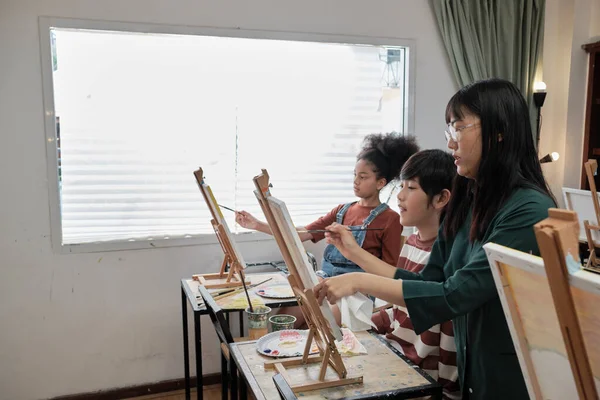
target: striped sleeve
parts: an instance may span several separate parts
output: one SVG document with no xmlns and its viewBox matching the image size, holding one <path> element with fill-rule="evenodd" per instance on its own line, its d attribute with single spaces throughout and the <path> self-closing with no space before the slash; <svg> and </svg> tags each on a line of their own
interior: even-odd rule
<svg viewBox="0 0 600 400">
<path fill-rule="evenodd" d="M 441 334 L 440 337 L 440 354 L 438 368 L 439 373 L 438 377 L 438 381 L 443 387 L 444 397 L 451 399 L 457 399 L 461 397 L 458 376 L 456 346 L 454 338 L 453 326 L 450 320 L 439 325 Z"/>
<path fill-rule="evenodd" d="M 459 387 L 456 351 L 452 323 L 448 321 L 434 326 L 419 335 L 415 333 L 408 311 L 405 307 L 394 305 L 392 308 L 375 313 L 372 317 L 377 332 L 386 336 L 389 341 L 408 358 L 440 383 L 443 387 L 443 394 L 445 399 L 459 399 L 461 395 Z M 398 263 L 398 267 L 418 274 L 427 263 L 433 242 L 433 240 L 426 243 L 419 241 L 418 234 L 410 235 L 402 249 Z"/>
</svg>

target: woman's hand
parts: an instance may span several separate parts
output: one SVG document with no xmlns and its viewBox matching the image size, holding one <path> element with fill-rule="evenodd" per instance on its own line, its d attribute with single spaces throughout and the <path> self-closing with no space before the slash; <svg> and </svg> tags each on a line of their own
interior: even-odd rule
<svg viewBox="0 0 600 400">
<path fill-rule="evenodd" d="M 347 226 L 341 225 L 337 223 L 332 224 L 325 229 L 331 232 L 325 233 L 326 242 L 335 246 L 345 258 L 351 259 L 351 255 L 356 251 L 361 248 L 356 241 L 352 233 Z"/>
<path fill-rule="evenodd" d="M 243 211 L 236 211 L 235 221 L 244 228 L 248 229 L 257 230 L 259 226 L 260 222 L 251 214 L 247 212 L 242 210 Z"/>
<path fill-rule="evenodd" d="M 340 298 L 351 295 L 357 292 L 361 273 L 348 273 L 338 276 L 324 279 L 312 289 L 319 304 L 326 298 L 330 304 L 335 304 Z"/>
</svg>

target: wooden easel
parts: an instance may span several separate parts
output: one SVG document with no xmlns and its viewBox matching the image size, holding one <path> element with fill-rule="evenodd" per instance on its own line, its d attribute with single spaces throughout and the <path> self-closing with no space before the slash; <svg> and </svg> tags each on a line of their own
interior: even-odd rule
<svg viewBox="0 0 600 400">
<path fill-rule="evenodd" d="M 204 181 L 203 170 L 200 168 L 193 173 L 197 181 L 199 188 L 212 215 L 211 223 L 222 249 L 224 253 L 224 259 L 219 273 L 201 274 L 193 275 L 193 279 L 199 281 L 201 285 L 209 289 L 233 287 L 242 286 L 242 281 L 239 275 L 243 274 L 245 264 L 236 248 L 219 206 L 214 196 L 210 187 Z M 229 270 L 226 275 L 226 267 L 229 266 Z M 252 282 L 246 281 L 246 285 Z"/>
<path fill-rule="evenodd" d="M 348 377 L 346 368 L 335 343 L 336 336 L 341 341 L 342 336 L 339 328 L 336 324 L 328 304 L 319 305 L 312 289 L 318 282 L 317 278 L 308 260 L 306 253 L 288 213 L 284 203 L 270 195 L 269 173 L 263 168 L 262 173 L 253 179 L 256 189 L 255 193 L 287 266 L 290 274 L 288 278 L 290 285 L 297 297 L 298 302 L 309 328 L 309 333 L 303 356 L 281 360 L 267 361 L 264 365 L 265 369 L 275 369 L 287 382 L 294 392 L 298 392 L 359 383 L 363 383 L 363 376 Z M 317 362 L 321 363 L 318 379 L 297 383 L 292 383 L 285 367 L 309 364 Z M 327 367 L 331 366 L 338 376 L 333 379 L 325 379 Z M 313 339 L 319 350 L 319 355 L 309 356 Z"/>
<path fill-rule="evenodd" d="M 584 221 L 584 225 L 589 249 L 589 256 L 585 268 L 595 272 L 600 273 L 600 258 L 596 256 L 596 251 L 592 231 L 600 231 L 600 203 L 598 199 L 598 195 L 594 177 L 597 172 L 598 166 L 596 159 L 591 159 L 584 163 L 584 168 L 587 176 L 595 212 L 596 216 L 596 220 L 595 223 L 591 223 L 587 220 Z"/>
<path fill-rule="evenodd" d="M 578 264 L 579 260 L 578 250 L 579 246 L 578 238 L 579 224 L 576 213 L 567 210 L 549 209 L 549 217 L 535 225 L 534 229 L 544 264 L 562 335 L 565 345 L 578 392 L 579 398 L 587 400 L 598 399 L 595 383 L 576 310 L 570 286 L 570 275 L 566 260 L 569 254 Z"/>
</svg>

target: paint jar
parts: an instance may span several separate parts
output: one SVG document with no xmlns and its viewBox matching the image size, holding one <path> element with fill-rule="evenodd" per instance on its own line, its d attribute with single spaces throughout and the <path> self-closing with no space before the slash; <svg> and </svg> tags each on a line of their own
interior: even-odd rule
<svg viewBox="0 0 600 400">
<path fill-rule="evenodd" d="M 247 315 L 248 325 L 248 333 L 250 338 L 255 340 L 260 338 L 268 333 L 268 316 L 271 311 L 271 308 L 267 306 L 253 306 L 253 312 L 251 312 L 249 306 L 245 311 Z"/>
<path fill-rule="evenodd" d="M 291 315 L 281 314 L 269 317 L 269 321 L 271 324 L 271 332 L 283 330 L 294 329 L 294 325 L 296 321 L 296 317 Z"/>
</svg>

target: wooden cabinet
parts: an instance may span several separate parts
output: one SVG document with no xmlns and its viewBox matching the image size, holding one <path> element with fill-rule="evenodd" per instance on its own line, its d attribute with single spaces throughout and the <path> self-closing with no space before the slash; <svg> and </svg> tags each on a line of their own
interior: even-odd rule
<svg viewBox="0 0 600 400">
<path fill-rule="evenodd" d="M 582 46 L 585 51 L 589 53 L 589 62 L 587 91 L 585 120 L 582 165 L 581 188 L 585 190 L 589 190 L 589 186 L 583 166 L 583 163 L 590 159 L 594 158 L 600 161 L 600 41 L 594 43 L 590 43 Z M 600 188 L 600 173 L 595 176 L 596 186 Z"/>
</svg>

